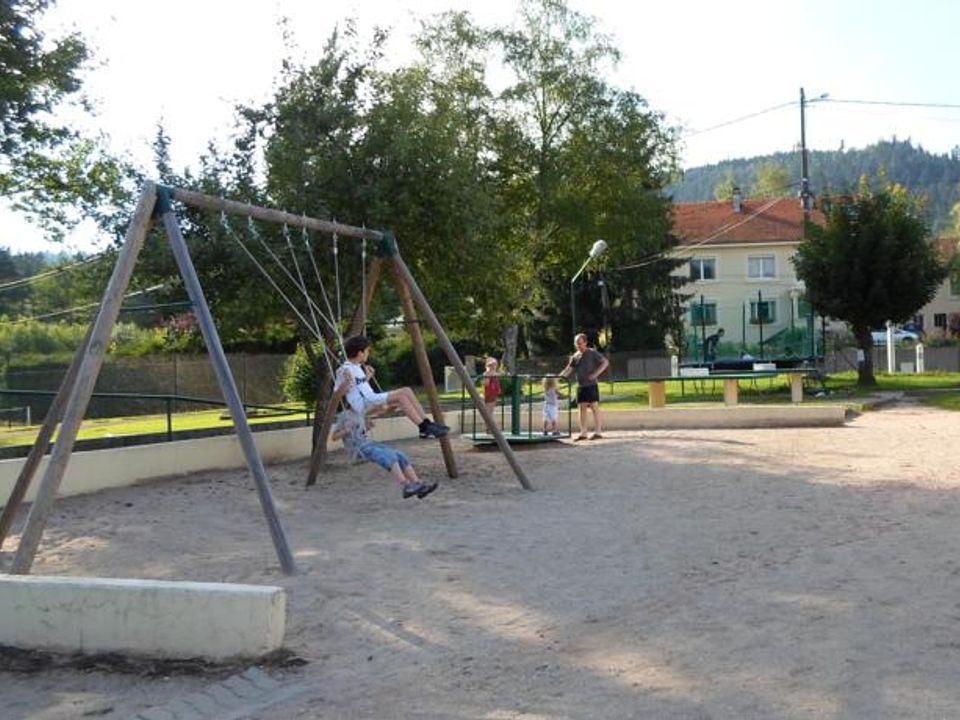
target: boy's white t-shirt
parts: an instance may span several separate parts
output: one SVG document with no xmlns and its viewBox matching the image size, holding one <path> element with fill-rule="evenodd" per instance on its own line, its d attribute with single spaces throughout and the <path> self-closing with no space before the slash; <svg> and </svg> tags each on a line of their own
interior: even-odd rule
<svg viewBox="0 0 960 720">
<path fill-rule="evenodd" d="M 345 381 L 348 376 L 353 376 L 353 386 L 347 393 L 345 398 L 350 407 L 357 412 L 362 414 L 366 412 L 368 408 L 386 405 L 388 393 L 384 392 L 375 392 L 367 379 L 364 368 L 360 364 L 347 360 L 338 371 L 338 385 Z"/>
</svg>

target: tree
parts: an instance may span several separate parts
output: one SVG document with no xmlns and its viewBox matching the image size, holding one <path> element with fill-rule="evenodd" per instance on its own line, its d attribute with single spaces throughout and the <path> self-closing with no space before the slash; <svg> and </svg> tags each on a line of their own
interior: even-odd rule
<svg viewBox="0 0 960 720">
<path fill-rule="evenodd" d="M 756 180 L 749 193 L 751 197 L 766 198 L 782 197 L 788 195 L 791 188 L 790 176 L 786 168 L 776 162 L 764 162 L 756 170 Z"/>
<path fill-rule="evenodd" d="M 732 169 L 728 169 L 721 180 L 714 186 L 713 193 L 714 198 L 718 201 L 728 201 L 732 200 L 734 193 L 738 186 Z"/>
<path fill-rule="evenodd" d="M 53 113 L 64 101 L 77 97 L 82 84 L 81 71 L 90 54 L 81 36 L 75 33 L 59 38 L 49 38 L 40 30 L 39 23 L 44 13 L 54 4 L 53 0 L 5 0 L 0 6 L 0 193 L 14 208 L 25 212 L 56 238 L 79 217 L 93 218 L 104 228 L 120 236 L 125 212 L 131 204 L 130 180 L 135 174 L 129 166 L 118 161 L 104 150 L 99 140 L 81 137 L 70 127 L 57 122 Z"/>
<path fill-rule="evenodd" d="M 69 136 L 67 128 L 54 126 L 46 117 L 63 97 L 80 89 L 79 69 L 89 55 L 81 38 L 76 34 L 50 41 L 38 28 L 39 17 L 52 5 L 52 0 L 6 0 L 0 7 L 0 74 L 3 78 L 0 88 L 0 153 L 7 158 L 22 151 L 27 147 L 55 142 Z"/>
<path fill-rule="evenodd" d="M 563 0 L 527 0 L 520 5 L 521 25 L 492 33 L 514 80 L 499 97 L 494 150 L 501 193 L 513 221 L 509 234 L 500 240 L 517 249 L 523 295 L 519 313 L 530 317 L 530 337 L 540 351 L 555 352 L 569 346 L 569 281 L 585 258 L 591 243 L 602 236 L 611 248 L 604 262 L 615 267 L 661 256 L 671 244 L 668 200 L 661 191 L 676 170 L 674 135 L 638 94 L 612 88 L 602 79 L 605 69 L 619 60 L 619 51 L 595 28 L 595 21 L 570 9 Z M 658 324 L 661 307 L 640 301 L 672 284 L 667 262 L 650 262 L 641 273 L 609 275 L 614 293 L 608 308 L 585 305 L 583 319 L 598 330 L 608 309 L 610 321 L 650 322 L 646 333 L 621 332 L 621 338 L 658 346 L 666 330 Z"/>
<path fill-rule="evenodd" d="M 416 41 L 422 57 L 410 65 L 387 71 L 380 68 L 385 36 L 379 33 L 363 48 L 349 24 L 329 39 L 318 62 L 305 68 L 287 61 L 276 93 L 268 105 L 240 108 L 236 151 L 232 156 L 214 155 L 203 168 L 206 191 L 354 224 L 394 230 L 409 265 L 450 332 L 496 347 L 504 327 L 535 316 L 544 319 L 545 346 L 568 347 L 569 323 L 555 310 L 569 308 L 568 280 L 583 259 L 584 243 L 605 236 L 612 246 L 607 262 L 621 264 L 654 257 L 643 269 L 611 280 L 610 318 L 643 324 L 645 342 L 659 343 L 660 308 L 639 303 L 672 283 L 663 254 L 671 246 L 669 201 L 661 191 L 676 167 L 673 134 L 638 95 L 613 89 L 600 79 L 603 60 L 616 58 L 616 51 L 592 30 L 592 23 L 554 0 L 524 2 L 524 26 L 512 30 L 475 28 L 464 13 L 445 13 L 425 23 Z M 484 77 L 495 51 L 501 51 L 516 77 L 504 94 L 494 97 Z M 386 283 L 369 314 L 374 317 L 397 312 Z M 341 263 L 359 269 L 358 243 L 341 242 Z M 217 292 L 240 293 L 238 301 L 250 303 L 249 290 L 221 281 Z M 360 272 L 354 272 L 356 282 L 344 290 L 345 308 L 356 304 Z M 209 262 L 224 266 L 233 262 L 231 253 L 217 253 Z M 321 238 L 318 246 L 329 249 L 330 238 Z"/>
<path fill-rule="evenodd" d="M 932 298 L 947 272 L 930 238 L 929 228 L 922 216 L 919 202 L 901 186 L 887 185 L 878 191 L 871 190 L 869 182 L 864 179 L 858 195 L 837 198 L 833 201 L 826 225 L 807 224 L 806 239 L 799 247 L 793 260 L 798 278 L 805 283 L 807 298 L 817 313 L 848 322 L 864 359 L 858 375 L 858 384 L 869 387 L 876 384 L 873 371 L 871 330 L 889 321 L 904 322 Z"/>
</svg>

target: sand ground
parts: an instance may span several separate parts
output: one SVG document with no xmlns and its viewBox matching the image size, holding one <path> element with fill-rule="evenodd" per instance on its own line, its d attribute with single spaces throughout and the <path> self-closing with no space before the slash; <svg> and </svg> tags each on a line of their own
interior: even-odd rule
<svg viewBox="0 0 960 720">
<path fill-rule="evenodd" d="M 960 416 L 908 403 L 857 417 L 842 428 L 812 429 L 614 432 L 597 441 L 537 446 L 517 453 L 537 492 L 522 491 L 502 456 L 455 441 L 460 474 L 427 500 L 402 500 L 386 475 L 371 465 L 347 465 L 338 454 L 316 488 L 304 490 L 305 462 L 271 467 L 276 495 L 302 574 L 287 578 L 280 573 L 251 481 L 244 473 L 211 473 L 58 501 L 33 573 L 281 584 L 289 593 L 288 647 L 309 663 L 278 674 L 307 684 L 308 693 L 251 718 L 417 718 L 557 720 L 571 718 L 741 719 L 750 718 L 927 719 L 960 717 L 960 476 L 956 470 Z M 0 673 L 0 716 L 6 719 L 121 718 L 184 695 L 211 681 L 196 677 L 150 678 L 58 669 L 34 674 Z M 442 458 L 432 442 L 402 442 L 424 476 L 443 478 Z"/>
</svg>

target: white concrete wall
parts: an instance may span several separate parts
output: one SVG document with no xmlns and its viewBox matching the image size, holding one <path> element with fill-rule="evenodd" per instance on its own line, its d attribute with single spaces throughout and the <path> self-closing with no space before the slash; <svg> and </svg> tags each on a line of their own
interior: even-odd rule
<svg viewBox="0 0 960 720">
<path fill-rule="evenodd" d="M 73 453 L 60 488 L 60 497 L 92 492 L 107 488 L 128 486 L 138 481 L 167 476 L 179 476 L 215 469 L 245 468 L 246 464 L 237 437 L 232 435 L 131 447 Z M 794 427 L 844 424 L 845 410 L 842 406 L 816 405 L 741 405 L 730 407 L 718 405 L 673 406 L 657 409 L 603 410 L 605 429 L 708 428 L 753 427 Z M 254 438 L 265 464 L 309 458 L 311 427 L 254 433 Z M 371 434 L 375 439 L 385 441 L 417 437 L 417 428 L 404 417 L 379 419 Z M 24 462 L 23 458 L 0 461 L 0 503 L 8 498 Z M 46 459 L 36 474 L 26 499 L 31 501 L 46 464 Z M 542 427 L 540 405 L 533 406 L 532 423 L 535 432 Z M 465 434 L 472 432 L 472 410 L 463 414 Z M 448 424 L 459 425 L 460 413 L 451 412 L 445 417 Z M 525 431 L 528 414 L 525 407 L 520 420 Z M 566 429 L 566 412 L 562 410 L 560 420 L 561 428 Z M 478 414 L 477 432 L 486 432 Z M 340 447 L 340 442 L 330 442 L 332 451 Z M 578 431 L 577 418 L 574 411 L 573 430 Z M 510 420 L 507 412 L 504 424 L 509 428 Z"/>
<path fill-rule="evenodd" d="M 845 422 L 846 408 L 840 405 L 747 405 L 727 406 L 715 404 L 711 405 L 692 405 L 688 404 L 654 409 L 612 410 L 602 408 L 603 430 L 699 428 L 755 428 L 778 427 L 839 426 Z M 464 415 L 462 432 L 469 435 L 474 429 L 471 412 Z M 535 407 L 532 419 L 533 431 L 540 431 L 542 424 L 539 407 Z M 567 427 L 567 411 L 561 411 L 559 423 L 561 430 L 565 431 Z M 478 413 L 476 421 L 476 431 L 481 434 L 487 431 Z M 527 432 L 527 412 L 521 412 L 521 431 Z M 578 412 L 574 410 L 572 420 L 573 433 L 578 432 Z M 503 423 L 506 429 L 510 430 L 510 418 L 508 412 Z M 588 413 L 588 421 L 592 424 L 592 415 Z"/>
<path fill-rule="evenodd" d="M 72 453 L 60 488 L 59 497 L 92 492 L 106 488 L 128 486 L 138 481 L 158 477 L 183 475 L 215 469 L 246 468 L 246 462 L 236 435 L 229 435 L 189 440 Z M 264 463 L 278 463 L 310 457 L 312 428 L 304 427 L 254 433 L 254 439 Z M 371 434 L 376 439 L 385 441 L 417 437 L 417 428 L 404 417 L 379 419 Z M 10 495 L 25 458 L 0 460 L 0 502 L 5 502 Z M 32 501 L 49 458 L 48 454 L 35 475 L 25 500 Z M 331 442 L 331 449 L 340 448 L 340 442 Z"/>
<path fill-rule="evenodd" d="M 27 649 L 87 653 L 110 652 L 166 658 L 202 657 L 216 660 L 261 656 L 282 647 L 286 620 L 286 597 L 281 587 L 210 583 L 64 577 L 20 576 L 0 575 L 0 644 Z"/>
</svg>

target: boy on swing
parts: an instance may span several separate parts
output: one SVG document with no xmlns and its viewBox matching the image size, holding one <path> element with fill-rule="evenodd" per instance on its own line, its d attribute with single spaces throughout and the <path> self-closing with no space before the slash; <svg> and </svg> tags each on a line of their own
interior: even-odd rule
<svg viewBox="0 0 960 720">
<path fill-rule="evenodd" d="M 405 386 L 386 392 L 375 392 L 370 383 L 374 375 L 374 369 L 366 364 L 371 350 L 371 342 L 366 336 L 359 335 L 348 338 L 344 343 L 344 352 L 347 359 L 338 371 L 338 388 L 346 388 L 346 401 L 349 407 L 363 417 L 372 410 L 381 411 L 388 406 L 398 407 L 408 419 L 418 426 L 420 438 L 443 438 L 449 433 L 449 427 L 433 421 L 428 417 L 411 389 Z"/>
</svg>

